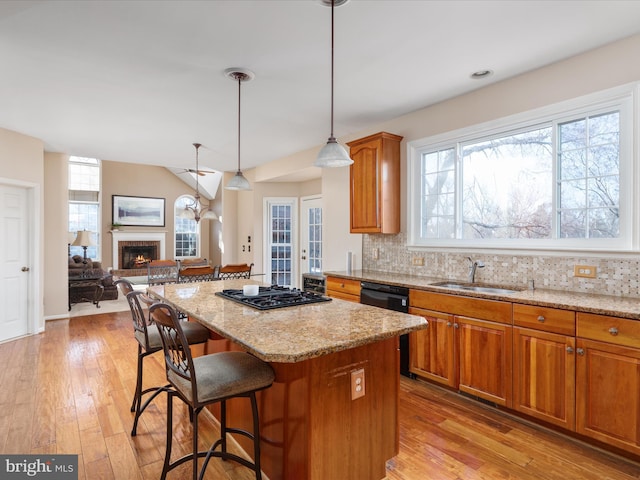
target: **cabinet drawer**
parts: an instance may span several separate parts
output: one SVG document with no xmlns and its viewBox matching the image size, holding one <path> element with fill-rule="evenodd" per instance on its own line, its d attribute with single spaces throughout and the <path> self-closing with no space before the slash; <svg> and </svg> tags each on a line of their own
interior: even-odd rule
<svg viewBox="0 0 640 480">
<path fill-rule="evenodd" d="M 410 289 L 410 306 L 447 313 L 508 324 L 512 324 L 512 304 L 508 302 L 497 301 L 459 295 L 450 295 Z"/>
<path fill-rule="evenodd" d="M 330 294 L 330 291 L 346 294 L 355 295 L 359 297 L 361 288 L 360 281 L 356 280 L 347 279 L 332 277 L 327 277 L 326 281 L 326 285 L 327 293 Z"/>
<path fill-rule="evenodd" d="M 529 305 L 513 304 L 513 317 L 514 325 L 549 332 L 573 336 L 575 335 L 575 314 L 573 311 Z"/>
<path fill-rule="evenodd" d="M 640 348 L 640 321 L 620 318 L 616 317 L 578 312 L 576 321 L 577 331 L 576 336 L 589 339 L 601 341 L 618 345 Z"/>
</svg>

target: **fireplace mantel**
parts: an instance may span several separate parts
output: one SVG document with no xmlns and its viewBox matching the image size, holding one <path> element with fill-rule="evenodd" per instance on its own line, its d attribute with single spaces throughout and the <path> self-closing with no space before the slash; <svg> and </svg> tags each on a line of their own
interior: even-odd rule
<svg viewBox="0 0 640 480">
<path fill-rule="evenodd" d="M 118 243 L 124 241 L 160 241 L 159 259 L 166 259 L 165 249 L 166 251 L 166 231 L 153 232 L 139 231 L 141 232 L 129 231 L 111 231 L 112 235 L 112 240 L 113 268 L 117 270 L 119 263 L 119 247 Z"/>
</svg>

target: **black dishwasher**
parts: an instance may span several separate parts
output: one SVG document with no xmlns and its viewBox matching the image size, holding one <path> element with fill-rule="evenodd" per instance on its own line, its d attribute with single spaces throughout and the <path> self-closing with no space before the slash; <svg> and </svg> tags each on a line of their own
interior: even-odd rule
<svg viewBox="0 0 640 480">
<path fill-rule="evenodd" d="M 408 313 L 409 305 L 409 289 L 404 287 L 367 282 L 361 282 L 360 303 L 400 312 Z M 408 335 L 400 335 L 400 373 L 405 376 L 411 377 L 409 370 L 409 342 Z"/>
</svg>

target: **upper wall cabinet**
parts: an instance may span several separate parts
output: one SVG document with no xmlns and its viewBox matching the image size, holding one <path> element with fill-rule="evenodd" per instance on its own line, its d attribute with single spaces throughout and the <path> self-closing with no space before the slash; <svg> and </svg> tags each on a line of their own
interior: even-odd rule
<svg viewBox="0 0 640 480">
<path fill-rule="evenodd" d="M 346 144 L 350 147 L 350 155 L 354 162 L 350 168 L 350 233 L 373 233 L 396 234 L 400 232 L 400 143 L 403 137 L 385 132 L 381 132 Z"/>
</svg>

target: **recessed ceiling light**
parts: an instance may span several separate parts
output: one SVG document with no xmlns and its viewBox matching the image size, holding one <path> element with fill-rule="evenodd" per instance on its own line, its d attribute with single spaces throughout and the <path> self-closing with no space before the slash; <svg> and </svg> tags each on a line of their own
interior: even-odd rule
<svg viewBox="0 0 640 480">
<path fill-rule="evenodd" d="M 494 73 L 493 72 L 492 70 L 480 70 L 475 72 L 470 75 L 470 78 L 475 79 L 482 79 L 490 76 Z"/>
</svg>

